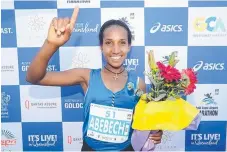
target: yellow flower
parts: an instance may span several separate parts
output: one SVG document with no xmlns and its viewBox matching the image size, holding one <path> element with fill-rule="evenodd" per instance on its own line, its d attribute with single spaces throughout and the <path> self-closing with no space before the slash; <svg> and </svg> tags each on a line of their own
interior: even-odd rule
<svg viewBox="0 0 227 152">
<path fill-rule="evenodd" d="M 154 56 L 153 51 L 154 50 L 150 50 L 148 53 L 148 60 L 149 66 L 151 70 L 155 70 L 157 67 Z"/>
</svg>

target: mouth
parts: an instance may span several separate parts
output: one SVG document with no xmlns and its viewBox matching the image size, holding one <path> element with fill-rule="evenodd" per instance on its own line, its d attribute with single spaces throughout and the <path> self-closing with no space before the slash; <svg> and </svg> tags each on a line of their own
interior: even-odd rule
<svg viewBox="0 0 227 152">
<path fill-rule="evenodd" d="M 113 60 L 117 61 L 117 60 L 121 59 L 122 56 L 111 56 L 110 58 Z"/>
</svg>

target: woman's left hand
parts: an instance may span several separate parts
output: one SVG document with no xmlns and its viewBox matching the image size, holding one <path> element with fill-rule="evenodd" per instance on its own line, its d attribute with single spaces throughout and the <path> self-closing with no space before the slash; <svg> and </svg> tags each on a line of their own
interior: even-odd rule
<svg viewBox="0 0 227 152">
<path fill-rule="evenodd" d="M 163 135 L 163 131 L 159 130 L 161 131 L 159 131 L 155 133 L 153 133 L 149 135 L 149 139 L 151 139 L 154 144 L 158 144 L 161 143 L 162 135 Z"/>
</svg>

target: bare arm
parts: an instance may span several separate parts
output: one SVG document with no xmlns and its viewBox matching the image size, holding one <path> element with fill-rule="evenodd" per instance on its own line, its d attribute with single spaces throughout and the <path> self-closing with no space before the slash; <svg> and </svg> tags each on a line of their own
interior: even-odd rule
<svg viewBox="0 0 227 152">
<path fill-rule="evenodd" d="M 64 71 L 58 72 L 47 72 L 46 69 L 48 65 L 48 63 L 50 59 L 58 48 L 55 46 L 51 44 L 46 40 L 44 44 L 38 53 L 33 60 L 27 71 L 26 80 L 31 83 L 33 84 L 46 85 L 60 86 L 77 84 L 81 83 L 88 82 L 90 69 L 72 69 Z"/>
<path fill-rule="evenodd" d="M 67 18 L 54 18 L 51 23 L 48 32 L 48 36 L 40 50 L 33 60 L 31 64 L 28 69 L 26 79 L 29 82 L 33 84 L 45 85 L 56 86 L 61 86 L 79 84 L 83 84 L 81 85 L 87 84 L 89 77 L 90 70 L 88 69 L 73 69 L 60 72 L 47 72 L 46 69 L 48 65 L 49 60 L 58 49 L 58 48 L 64 44 L 68 41 L 70 37 L 76 21 L 79 9 L 80 8 L 75 8 L 72 15 L 71 19 Z"/>
<path fill-rule="evenodd" d="M 145 94 L 146 92 L 146 85 L 143 79 L 139 78 L 139 87 Z"/>
</svg>

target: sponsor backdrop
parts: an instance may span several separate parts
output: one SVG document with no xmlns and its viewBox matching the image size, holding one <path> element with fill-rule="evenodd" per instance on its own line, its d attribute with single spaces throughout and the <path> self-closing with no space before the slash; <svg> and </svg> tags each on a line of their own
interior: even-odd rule
<svg viewBox="0 0 227 152">
<path fill-rule="evenodd" d="M 98 33 L 102 24 L 109 19 L 120 19 L 129 25 L 133 35 L 133 42 L 131 51 L 124 64 L 128 70 L 137 72 L 145 81 L 148 86 L 149 82 L 143 73 L 147 68 L 147 51 L 154 50 L 156 59 L 160 60 L 165 58 L 170 52 L 177 51 L 180 61 L 176 67 L 180 68 L 193 67 L 198 73 L 199 82 L 195 93 L 185 98 L 197 107 L 203 115 L 202 122 L 197 131 L 164 132 L 162 143 L 157 146 L 156 150 L 165 151 L 226 151 L 227 105 L 226 95 L 227 89 L 227 1 L 205 1 L 169 0 L 122 1 L 78 0 L 21 1 L 3 0 L 1 12 L 1 61 L 1 73 L 2 77 L 1 92 L 1 119 L 2 123 L 1 134 L 2 151 L 73 151 L 80 150 L 82 143 L 83 107 L 83 100 L 84 94 L 80 86 L 56 87 L 32 85 L 25 80 L 26 73 L 31 61 L 42 45 L 46 37 L 49 25 L 53 17 L 71 17 L 74 6 L 79 5 L 81 9 L 71 39 L 55 53 L 48 64 L 47 71 L 61 71 L 73 68 L 101 68 L 104 62 L 98 43 Z"/>
</svg>

